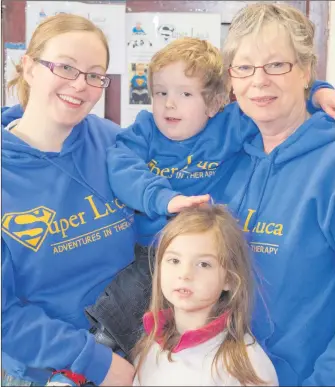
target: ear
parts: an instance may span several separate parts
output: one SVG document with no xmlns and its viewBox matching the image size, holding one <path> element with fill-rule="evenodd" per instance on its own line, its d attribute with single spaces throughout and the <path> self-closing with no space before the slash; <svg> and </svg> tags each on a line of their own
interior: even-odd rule
<svg viewBox="0 0 335 387">
<path fill-rule="evenodd" d="M 209 118 L 210 118 L 216 115 L 224 105 L 225 99 L 223 94 L 217 94 L 213 99 L 210 104 L 211 106 L 207 108 L 207 114 Z"/>
<path fill-rule="evenodd" d="M 230 291 L 230 286 L 227 280 L 226 281 L 223 287 L 223 291 Z"/>
<path fill-rule="evenodd" d="M 301 69 L 301 76 L 303 83 L 303 84 L 306 89 L 305 85 L 309 85 L 311 78 L 311 66 L 309 65 Z"/>
<path fill-rule="evenodd" d="M 23 70 L 23 77 L 24 79 L 28 84 L 30 87 L 32 82 L 33 81 L 34 75 L 35 62 L 34 61 L 30 56 L 26 55 L 24 55 L 21 59 L 22 66 Z"/>
</svg>

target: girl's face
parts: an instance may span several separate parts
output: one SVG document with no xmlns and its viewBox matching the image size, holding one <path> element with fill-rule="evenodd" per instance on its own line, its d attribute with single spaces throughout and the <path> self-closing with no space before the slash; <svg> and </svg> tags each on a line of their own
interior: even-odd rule
<svg viewBox="0 0 335 387">
<path fill-rule="evenodd" d="M 71 128 L 82 120 L 91 110 L 101 97 L 103 89 L 91 86 L 86 83 L 84 75 L 80 74 L 76 80 L 70 80 L 62 78 L 52 73 L 49 68 L 35 61 L 26 55 L 23 59 L 24 75 L 26 80 L 30 86 L 30 94 L 28 106 L 36 110 L 36 114 L 41 116 L 41 122 L 45 121 L 62 127 Z M 106 71 L 107 53 L 105 48 L 102 42 L 96 34 L 92 32 L 69 32 L 57 36 L 49 40 L 40 58 L 39 59 L 55 63 L 61 63 L 65 65 L 71 66 L 81 71 L 104 75 Z"/>
<path fill-rule="evenodd" d="M 161 288 L 164 296 L 174 307 L 176 316 L 192 315 L 193 322 L 197 321 L 196 325 L 201 326 L 205 324 L 207 318 L 213 307 L 220 298 L 222 291 L 229 289 L 226 279 L 226 272 L 219 262 L 218 257 L 218 252 L 213 231 L 208 231 L 203 233 L 190 234 L 186 234 L 178 236 L 170 243 L 163 256 L 160 269 L 161 281 Z"/>
</svg>

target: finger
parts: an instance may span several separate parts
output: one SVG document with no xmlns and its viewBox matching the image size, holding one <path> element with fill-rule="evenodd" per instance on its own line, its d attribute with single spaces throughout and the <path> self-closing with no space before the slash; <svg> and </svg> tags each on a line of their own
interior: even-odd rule
<svg viewBox="0 0 335 387">
<path fill-rule="evenodd" d="M 327 114 L 333 118 L 335 118 L 335 107 L 328 107 L 328 106 L 324 109 Z"/>
<path fill-rule="evenodd" d="M 206 195 L 193 196 L 192 199 L 193 202 L 195 203 L 199 203 L 208 202 L 210 199 L 210 195 L 206 194 Z"/>
</svg>

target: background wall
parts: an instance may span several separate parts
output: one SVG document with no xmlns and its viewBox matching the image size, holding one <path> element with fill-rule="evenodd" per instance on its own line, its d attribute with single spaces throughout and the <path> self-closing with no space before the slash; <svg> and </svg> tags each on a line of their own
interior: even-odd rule
<svg viewBox="0 0 335 387">
<path fill-rule="evenodd" d="M 327 71 L 327 81 L 334 85 L 335 85 L 335 1 L 330 1 L 329 3 L 330 7 L 329 14 L 329 31 L 328 48 Z"/>
<path fill-rule="evenodd" d="M 318 62 L 317 75 L 318 79 L 326 79 L 330 82 L 335 85 L 335 1 L 323 1 L 307 0 L 305 1 L 270 1 L 268 2 L 287 3 L 292 5 L 304 12 L 314 23 L 316 27 L 316 36 L 315 41 L 318 58 Z M 220 13 L 222 16 L 222 40 L 224 39 L 230 22 L 232 18 L 240 8 L 250 1 L 242 1 L 180 0 L 105 0 L 106 3 L 121 2 L 125 2 L 126 6 L 127 12 L 209 12 Z M 3 42 L 21 42 L 25 41 L 25 8 L 26 4 L 25 0 L 4 0 L 1 2 L 2 10 L 2 54 L 3 52 Z M 120 123 L 121 103 L 120 98 L 121 88 L 120 75 L 115 75 L 111 74 L 112 81 L 110 86 L 106 91 L 105 102 L 106 100 L 105 112 L 105 116 L 117 123 Z M 93 3 L 98 1 L 85 1 Z M 327 40 L 330 32 L 329 41 Z M 4 88 L 4 82 L 2 84 Z"/>
</svg>

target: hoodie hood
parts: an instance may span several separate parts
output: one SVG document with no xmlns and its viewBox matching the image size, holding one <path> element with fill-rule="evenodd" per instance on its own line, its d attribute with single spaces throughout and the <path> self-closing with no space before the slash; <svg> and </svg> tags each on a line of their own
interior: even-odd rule
<svg viewBox="0 0 335 387">
<path fill-rule="evenodd" d="M 306 121 L 290 136 L 281 144 L 274 149 L 269 155 L 264 152 L 262 137 L 260 133 L 254 138 L 245 142 L 244 147 L 245 152 L 256 158 L 260 159 L 267 158 L 275 164 L 281 164 L 286 162 L 329 144 L 335 140 L 334 124 L 334 120 L 324 112 L 319 112 L 314 114 L 311 118 Z"/>
<path fill-rule="evenodd" d="M 61 152 L 44 152 L 32 147 L 28 144 L 14 135 L 8 130 L 5 129 L 10 123 L 22 117 L 23 113 L 22 107 L 20 105 L 16 105 L 9 108 L 2 108 L 2 163 L 18 164 L 27 163 L 27 158 L 32 161 L 45 160 L 48 158 L 60 158 L 72 152 L 83 143 L 87 130 L 87 118 L 86 118 L 75 126 L 64 142 Z"/>
</svg>

